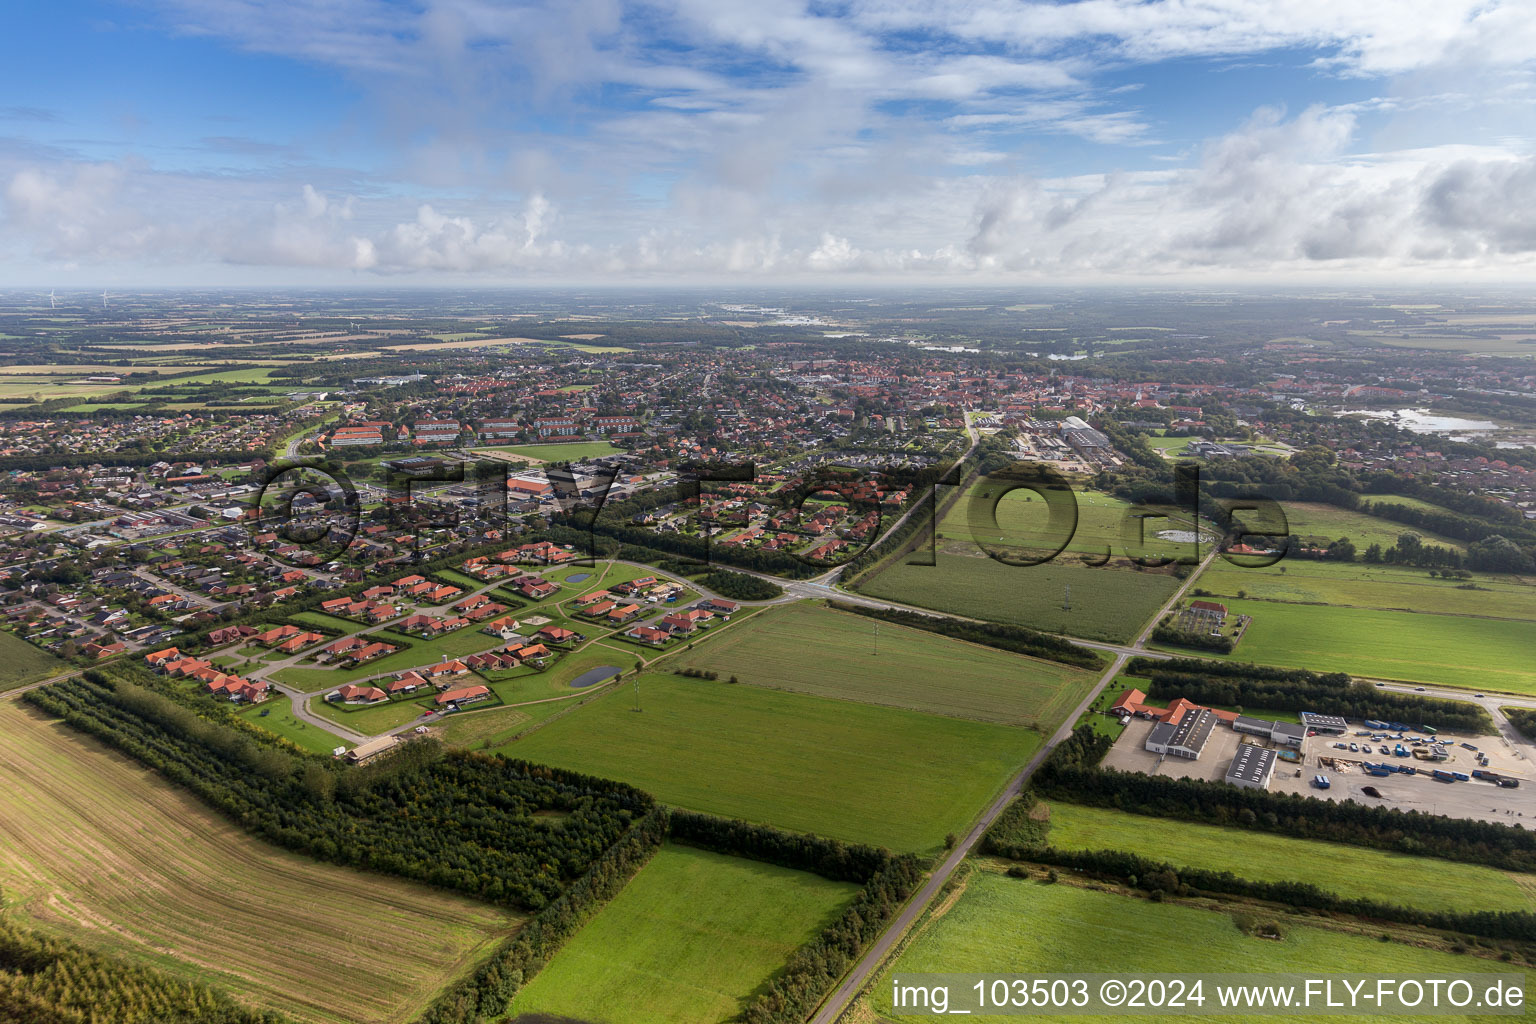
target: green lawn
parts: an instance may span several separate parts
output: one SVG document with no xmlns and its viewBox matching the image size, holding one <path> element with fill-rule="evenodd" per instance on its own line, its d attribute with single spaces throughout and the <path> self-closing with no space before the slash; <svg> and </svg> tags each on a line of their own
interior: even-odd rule
<svg viewBox="0 0 1536 1024">
<path fill-rule="evenodd" d="M 313 713 L 364 735 L 375 735 L 421 718 L 426 709 L 433 706 L 430 694 L 419 691 L 410 696 L 373 705 L 355 707 L 326 701 L 321 697 L 310 698 L 309 707 Z M 464 677 L 464 686 L 480 682 L 473 677 Z"/>
<path fill-rule="evenodd" d="M 0 692 L 39 681 L 69 670 L 71 666 L 61 659 L 8 632 L 0 631 L 0 659 L 5 662 L 0 668 Z"/>
<path fill-rule="evenodd" d="M 1286 502 L 1281 505 L 1287 518 L 1290 534 L 1294 536 L 1319 536 L 1334 539 L 1347 536 L 1362 553 L 1371 543 L 1379 543 L 1384 549 L 1395 545 L 1399 535 L 1411 532 L 1419 534 L 1425 542 L 1464 551 L 1466 543 L 1393 521 L 1323 503 Z M 1380 500 L 1393 501 L 1389 495 Z"/>
<path fill-rule="evenodd" d="M 514 1022 L 529 1014 L 549 1014 L 602 1024 L 711 1024 L 736 1018 L 750 996 L 780 970 L 791 954 L 830 922 L 857 890 L 852 884 L 832 882 L 812 874 L 683 846 L 667 845 L 626 885 L 511 1002 Z"/>
<path fill-rule="evenodd" d="M 1175 591 L 1179 581 L 1165 572 L 1084 566 L 1068 555 L 1042 565 L 1012 566 L 980 554 L 955 554 L 940 547 L 935 566 L 911 565 L 900 561 L 860 584 L 859 591 L 870 596 L 969 617 L 1018 624 L 1037 629 L 1110 642 L 1129 641 Z M 1064 607 L 1070 586 L 1070 610 Z"/>
<path fill-rule="evenodd" d="M 1536 876 L 1522 876 L 1493 868 L 1250 831 L 1187 823 L 1053 801 L 1050 806 L 1050 844 L 1060 849 L 1121 849 L 1179 866 L 1224 871 L 1255 880 L 1306 882 L 1343 895 L 1399 903 L 1410 892 L 1414 906 L 1463 910 L 1536 910 Z"/>
<path fill-rule="evenodd" d="M 628 684 L 498 750 L 509 755 L 632 783 L 672 805 L 902 850 L 936 850 L 947 832 L 961 832 L 1040 745 L 1040 734 L 1028 730 L 760 688 L 656 674 L 640 676 L 640 712 L 635 712 L 633 690 Z"/>
<path fill-rule="evenodd" d="M 240 711 L 239 716 L 252 724 L 281 736 L 314 753 L 331 754 L 337 746 L 352 746 L 348 742 L 315 726 L 302 722 L 294 716 L 291 699 L 278 695 L 258 705 L 253 705 Z"/>
<path fill-rule="evenodd" d="M 1223 597 L 1236 597 L 1241 590 L 1247 598 L 1304 603 L 1523 619 L 1536 621 L 1536 587 L 1520 581 L 1517 577 L 1477 575 L 1471 582 L 1480 589 L 1461 589 L 1462 582 L 1429 577 L 1425 569 L 1309 560 L 1285 560 L 1268 568 L 1245 568 L 1217 560 L 1200 578 L 1196 586 Z"/>
<path fill-rule="evenodd" d="M 980 544 L 1016 548 L 1039 546 L 1049 537 L 1050 508 L 1041 496 L 1024 488 L 1003 493 L 1005 481 L 985 478 L 974 484 L 969 495 L 954 503 L 941 521 L 939 541 L 954 554 L 976 554 Z M 1060 559 L 1076 554 L 1102 555 L 1107 550 L 1117 557 L 1133 554 L 1141 558 L 1194 556 L 1193 543 L 1159 539 L 1158 531 L 1190 529 L 1191 522 L 1187 517 L 1147 519 L 1145 543 L 1127 549 L 1121 533 L 1132 505 L 1096 490 L 1073 491 L 1077 517 L 1075 527 Z M 993 510 L 989 498 L 994 492 L 1003 494 Z M 1059 538 L 1041 554 L 1049 553 L 1060 542 Z M 989 519 L 995 515 L 996 527 Z"/>
<path fill-rule="evenodd" d="M 482 451 L 498 451 L 546 462 L 561 461 L 573 461 L 586 458 L 613 454 L 622 450 L 607 442 L 572 442 L 556 444 L 535 444 L 493 447 L 476 449 Z"/>
<path fill-rule="evenodd" d="M 957 903 L 919 934 L 871 988 L 865 1004 L 892 1021 L 926 1024 L 936 1019 L 931 1015 L 895 1015 L 891 1005 L 891 975 L 922 973 L 1126 973 L 1130 964 L 1134 974 L 1253 973 L 1287 972 L 1311 975 L 1351 973 L 1391 976 L 1441 977 L 1471 972 L 1505 973 L 1508 967 L 1498 962 L 1284 922 L 1286 937 L 1280 941 L 1243 935 L 1226 913 L 1140 899 L 1063 884 L 1051 885 L 978 871 Z M 1422 1017 L 1375 1015 L 1369 1020 L 1407 1024 Z M 1124 1016 L 1076 1015 L 1072 1021 L 1120 1021 Z M 1233 1021 L 1252 1018 L 1212 1015 L 1203 1019 Z M 1344 1018 L 1287 1016 L 1291 1020 Z"/>
<path fill-rule="evenodd" d="M 1254 617 L 1236 651 L 1223 659 L 1445 685 L 1536 693 L 1536 631 L 1529 622 L 1444 615 L 1224 599 L 1229 611 Z"/>
<path fill-rule="evenodd" d="M 765 610 L 744 623 L 733 624 L 718 637 L 700 641 L 694 650 L 684 650 L 666 665 L 717 671 L 723 679 L 735 675 L 741 682 L 959 717 L 1017 725 L 1057 724 L 1095 683 L 1098 674 L 885 623 L 868 618 L 800 602 Z"/>
</svg>

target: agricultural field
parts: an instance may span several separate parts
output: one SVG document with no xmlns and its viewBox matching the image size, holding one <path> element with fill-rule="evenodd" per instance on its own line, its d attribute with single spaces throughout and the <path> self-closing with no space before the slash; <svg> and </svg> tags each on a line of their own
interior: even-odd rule
<svg viewBox="0 0 1536 1024">
<path fill-rule="evenodd" d="M 1383 549 L 1393 546 L 1401 534 L 1412 532 L 1418 534 L 1427 543 L 1462 551 L 1467 547 L 1464 542 L 1390 520 L 1324 503 L 1284 502 L 1282 506 L 1292 536 L 1303 537 L 1349 538 L 1361 553 L 1372 543 L 1379 543 Z M 1380 500 L 1391 502 L 1397 500 L 1384 495 Z"/>
<path fill-rule="evenodd" d="M 39 681 L 69 670 L 71 666 L 61 659 L 8 632 L 0 631 L 0 692 Z"/>
<path fill-rule="evenodd" d="M 1023 726 L 1053 725 L 1067 714 L 1096 681 L 1096 673 L 1001 651 L 887 623 L 875 620 L 803 602 L 768 609 L 679 655 L 667 665 L 719 672 L 721 678 L 735 677 L 745 683 L 976 720 Z"/>
<path fill-rule="evenodd" d="M 736 1018 L 750 996 L 782 967 L 792 953 L 829 923 L 858 889 L 854 885 L 830 881 L 813 874 L 683 846 L 664 846 L 615 899 L 605 906 L 515 998 L 511 1007 L 514 1023 L 543 1013 L 600 1024 L 710 1024 Z"/>
<path fill-rule="evenodd" d="M 859 591 L 870 596 L 957 615 L 1021 625 L 1036 629 L 1109 642 L 1129 641 L 1172 595 L 1180 582 L 1167 572 L 1084 566 L 1066 555 L 1050 563 L 1031 566 L 1010 566 L 977 552 L 958 555 L 941 543 L 934 566 L 912 565 L 901 560 L 859 584 Z M 1064 607 L 1070 586 L 1070 609 Z"/>
<path fill-rule="evenodd" d="M 624 781 L 654 794 L 660 801 L 696 810 L 902 850 L 934 851 L 947 833 L 962 831 L 1041 744 L 1039 733 L 1029 730 L 745 686 L 651 673 L 639 677 L 638 702 L 627 684 L 497 750 L 507 755 Z"/>
<path fill-rule="evenodd" d="M 1414 905 L 1435 909 L 1536 911 L 1536 877 L 1480 866 L 1258 832 L 1155 818 L 1113 810 L 1051 802 L 1049 844 L 1062 850 L 1120 849 L 1178 866 L 1224 871 L 1255 880 L 1305 882 L 1339 894 L 1396 903 L 1411 892 Z"/>
<path fill-rule="evenodd" d="M 898 1015 L 892 1011 L 890 979 L 894 974 L 1012 972 L 1024 969 L 1036 974 L 1123 973 L 1131 950 L 1137 975 L 1215 973 L 1343 973 L 1428 977 L 1476 972 L 1503 973 L 1506 964 L 1394 942 L 1381 942 L 1376 934 L 1350 934 L 1284 921 L 1285 937 L 1279 940 L 1244 935 L 1227 913 L 1134 898 L 1068 884 L 1051 885 L 978 870 L 968 879 L 964 893 L 937 918 L 928 921 L 860 1003 L 884 1020 L 915 1024 L 932 1021 L 933 1015 Z M 1377 1015 L 1371 1020 L 1407 1024 L 1421 1017 Z M 1122 1016 L 1073 1015 L 1072 1021 L 1118 1021 Z M 1211 1015 L 1203 1019 L 1234 1021 L 1252 1018 Z"/>
<path fill-rule="evenodd" d="M 1220 656 L 1202 652 L 1203 656 L 1327 672 L 1338 671 L 1360 676 L 1536 694 L 1536 630 L 1528 621 L 1223 599 L 1230 613 L 1254 617 L 1234 653 Z"/>
<path fill-rule="evenodd" d="M 1039 548 L 1046 536 L 1051 512 L 1044 498 L 1024 488 L 1004 493 L 993 511 L 989 499 L 995 491 L 1001 493 L 1002 483 L 983 479 L 974 484 L 969 494 L 954 503 L 941 520 L 938 540 L 941 547 L 962 555 L 978 553 L 978 544 L 1018 549 Z M 1058 560 L 1069 561 L 1077 553 L 1101 558 L 1107 551 L 1117 558 L 1129 555 L 1148 558 L 1195 556 L 1195 545 L 1187 540 L 1159 538 L 1161 532 L 1188 532 L 1194 528 L 1189 517 L 1159 517 L 1145 520 L 1145 543 L 1128 549 L 1121 535 L 1131 504 L 1092 489 L 1072 492 L 1078 515 L 1075 530 Z M 1039 552 L 1046 555 L 1060 542 L 1059 538 Z M 989 520 L 995 513 L 996 527 Z"/>
<path fill-rule="evenodd" d="M 237 996 L 306 1021 L 369 1024 L 412 1021 L 439 990 L 467 971 L 520 923 L 516 916 L 442 891 L 305 859 L 258 842 L 188 794 L 135 763 L 17 701 L 0 704 L 0 824 L 8 838 L 0 848 L 0 884 L 10 909 L 32 927 L 193 980 L 222 987 Z"/>
<path fill-rule="evenodd" d="M 1216 561 L 1203 573 L 1195 585 L 1222 597 L 1236 597 L 1240 594 L 1251 600 L 1303 603 L 1536 621 L 1536 587 L 1516 577 L 1478 575 L 1468 582 L 1430 577 L 1425 569 L 1363 564 L 1289 559 L 1267 568 L 1244 568 Z"/>
</svg>

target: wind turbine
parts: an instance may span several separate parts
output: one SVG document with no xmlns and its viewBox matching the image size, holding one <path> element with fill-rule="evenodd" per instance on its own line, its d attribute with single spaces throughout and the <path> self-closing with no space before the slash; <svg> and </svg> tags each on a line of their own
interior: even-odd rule
<svg viewBox="0 0 1536 1024">
<path fill-rule="evenodd" d="M 51 289 L 49 294 L 50 306 L 51 309 L 56 309 L 56 305 L 55 294 L 53 289 Z"/>
<path fill-rule="evenodd" d="M 105 288 L 102 293 L 102 305 L 103 309 L 107 309 L 107 302 L 108 294 Z"/>
</svg>

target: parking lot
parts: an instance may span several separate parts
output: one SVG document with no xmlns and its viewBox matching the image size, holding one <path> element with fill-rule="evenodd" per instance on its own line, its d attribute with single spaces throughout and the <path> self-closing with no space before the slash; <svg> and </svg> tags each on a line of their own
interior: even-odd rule
<svg viewBox="0 0 1536 1024">
<path fill-rule="evenodd" d="M 1385 805 L 1394 808 L 1536 828 L 1536 771 L 1525 753 L 1500 736 L 1470 737 L 1442 734 L 1450 757 L 1442 763 L 1379 754 L 1380 741 L 1371 741 L 1371 753 L 1336 750 L 1335 742 L 1363 744 L 1367 738 L 1354 736 L 1359 726 L 1353 724 L 1345 736 L 1319 735 L 1305 739 L 1301 764 L 1278 761 L 1269 790 L 1332 800 Z M 1162 756 L 1145 750 L 1145 739 L 1155 723 L 1134 717 L 1101 763 L 1106 767 L 1152 775 L 1222 781 L 1240 742 L 1275 746 L 1256 737 L 1241 735 L 1222 723 L 1213 730 L 1199 760 Z M 1519 779 L 1521 787 L 1509 789 L 1484 780 L 1445 783 L 1426 774 L 1437 767 L 1467 774 L 1480 767 L 1473 752 L 1458 745 L 1465 740 L 1490 756 L 1487 770 Z M 1323 766 L 1320 757 L 1410 764 L 1424 774 L 1377 777 L 1365 775 L 1358 765 Z M 1326 774 L 1333 785 L 1326 791 L 1311 786 L 1313 775 Z M 1382 795 L 1373 798 L 1362 791 L 1369 785 Z M 1395 749 L 1396 739 L 1383 742 Z"/>
</svg>

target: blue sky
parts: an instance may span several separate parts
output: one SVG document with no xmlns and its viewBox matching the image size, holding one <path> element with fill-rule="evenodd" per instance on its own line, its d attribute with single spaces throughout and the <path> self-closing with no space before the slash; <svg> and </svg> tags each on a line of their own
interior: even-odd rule
<svg viewBox="0 0 1536 1024">
<path fill-rule="evenodd" d="M 511 1 L 468 0 L 59 0 L 8 7 L 0 40 L 0 284 L 344 283 L 917 278 L 956 282 L 1146 280 L 1523 277 L 1536 247 L 1536 164 L 1532 160 L 1534 19 L 1528 5 L 1492 0 L 826 0 Z"/>
</svg>

